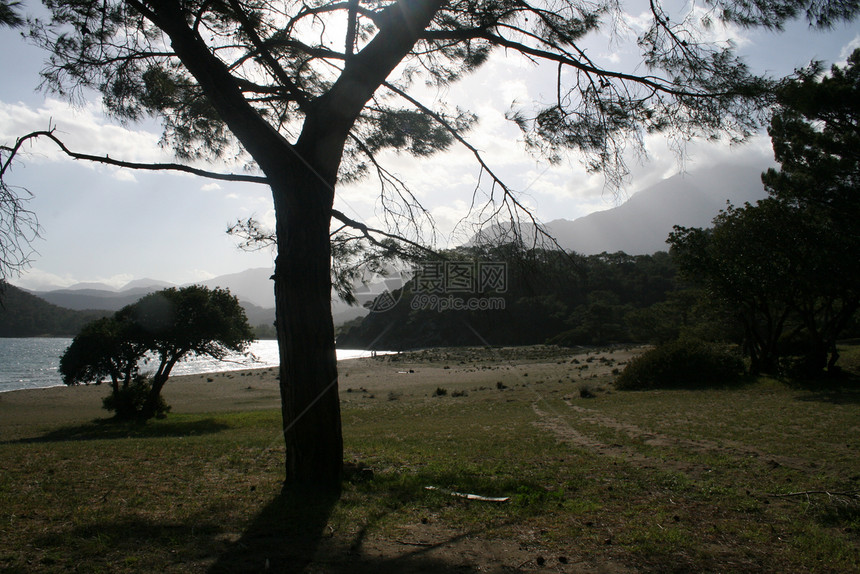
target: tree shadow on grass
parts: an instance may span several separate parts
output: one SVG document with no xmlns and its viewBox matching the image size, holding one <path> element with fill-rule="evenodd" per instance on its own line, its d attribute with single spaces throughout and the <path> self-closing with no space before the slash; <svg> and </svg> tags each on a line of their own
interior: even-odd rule
<svg viewBox="0 0 860 574">
<path fill-rule="evenodd" d="M 365 547 L 368 525 L 361 529 L 352 541 L 333 537 L 328 525 L 330 515 L 339 498 L 337 494 L 324 495 L 311 492 L 286 492 L 279 495 L 265 506 L 237 540 L 225 529 L 230 527 L 219 522 L 217 513 L 201 514 L 174 519 L 154 519 L 133 513 L 114 521 L 87 520 L 68 529 L 61 527 L 34 539 L 30 545 L 0 561 L 10 571 L 30 572 L 43 567 L 52 571 L 70 571 L 84 565 L 86 569 L 109 571 L 132 569 L 136 571 L 150 570 L 147 566 L 170 567 L 171 571 L 198 571 L 207 564 L 209 574 L 275 573 L 378 574 L 461 574 L 473 572 L 509 573 L 510 568 L 499 564 L 468 563 L 466 557 L 453 557 L 452 548 L 479 534 L 475 531 L 450 533 L 437 538 L 437 542 L 403 545 L 392 544 L 388 551 L 380 552 L 375 546 Z M 447 558 L 437 555 L 445 551 Z"/>
<path fill-rule="evenodd" d="M 129 567 L 137 563 L 171 564 L 200 562 L 217 553 L 221 528 L 212 517 L 196 517 L 183 520 L 156 520 L 131 514 L 112 521 L 79 520 L 80 524 L 66 529 L 60 526 L 35 539 L 25 548 L 21 548 L 19 556 L 12 556 L 10 571 L 33 572 L 39 570 L 40 565 L 51 571 L 130 571 Z"/>
<path fill-rule="evenodd" d="M 432 543 L 413 543 L 414 546 L 402 541 L 402 550 L 389 556 L 381 554 L 376 556 L 362 550 L 361 545 L 365 533 L 363 530 L 347 552 L 341 552 L 333 556 L 322 556 L 314 571 L 325 572 L 331 574 L 465 574 L 472 572 L 485 572 L 496 573 L 516 571 L 512 565 L 487 564 L 485 560 L 478 563 L 467 563 L 464 556 L 458 556 L 459 559 L 447 560 L 430 554 L 437 552 L 443 552 L 449 555 L 456 554 L 450 549 L 480 533 L 472 531 L 448 535 L 442 540 Z"/>
<path fill-rule="evenodd" d="M 829 403 L 837 405 L 855 405 L 860 404 L 860 389 L 838 389 L 833 388 L 829 389 L 818 390 L 796 397 L 796 400 L 804 402 L 816 402 Z"/>
<path fill-rule="evenodd" d="M 285 490 L 262 510 L 242 536 L 223 553 L 209 570 L 209 574 L 222 574 L 248 572 L 298 573 L 321 572 L 328 574 L 403 574 L 408 573 L 459 574 L 482 571 L 499 572 L 503 570 L 448 561 L 432 554 L 474 536 L 475 532 L 449 533 L 439 542 L 397 546 L 396 551 L 381 552 L 373 548 L 365 548 L 368 531 L 381 520 L 382 516 L 364 517 L 365 523 L 351 539 L 343 533 L 334 533 L 328 526 L 331 514 L 340 497 L 340 493 L 322 494 L 311 491 L 291 491 Z"/>
<path fill-rule="evenodd" d="M 311 562 L 322 537 L 331 512 L 339 497 L 338 493 L 323 493 L 299 490 L 289 491 L 285 489 L 260 512 L 240 538 L 221 554 L 208 572 L 214 574 L 248 572 L 300 572 Z"/>
<path fill-rule="evenodd" d="M 159 421 L 154 423 L 120 422 L 113 419 L 98 419 L 86 424 L 64 427 L 49 432 L 39 437 L 21 439 L 10 442 L 19 444 L 26 443 L 35 443 L 122 439 L 133 438 L 155 438 L 188 436 L 212 434 L 231 428 L 227 424 L 208 418 L 199 420 L 183 421 Z"/>
<path fill-rule="evenodd" d="M 793 388 L 804 391 L 804 394 L 796 396 L 796 400 L 806 402 L 818 402 L 845 405 L 860 404 L 860 377 L 853 373 L 847 372 L 841 372 L 834 376 L 794 380 L 789 383 Z"/>
</svg>

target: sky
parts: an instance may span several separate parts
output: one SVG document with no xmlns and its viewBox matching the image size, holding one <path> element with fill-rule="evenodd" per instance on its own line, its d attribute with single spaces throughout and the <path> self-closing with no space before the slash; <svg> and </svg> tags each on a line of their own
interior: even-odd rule
<svg viewBox="0 0 860 574">
<path fill-rule="evenodd" d="M 264 222 L 273 223 L 272 200 L 268 189 L 261 185 L 219 182 L 178 174 L 131 171 L 68 159 L 47 142 L 38 142 L 15 167 L 9 181 L 33 193 L 27 207 L 37 215 L 41 229 L 30 267 L 10 282 L 26 289 L 47 290 L 96 281 L 118 288 L 133 280 L 149 278 L 183 285 L 255 267 L 274 266 L 271 251 L 242 252 L 225 232 L 230 223 L 252 216 Z M 601 175 L 588 174 L 575 156 L 555 166 L 522 152 L 520 132 L 503 118 L 512 101 L 527 102 L 553 92 L 552 72 L 497 53 L 477 73 L 442 93 L 425 94 L 426 98 L 443 98 L 476 112 L 481 121 L 469 138 L 542 221 L 573 219 L 617 205 L 630 195 L 682 170 L 694 177 L 697 168 L 715 165 L 773 165 L 772 151 L 767 136 L 756 137 L 743 146 L 697 143 L 689 145 L 682 160 L 664 139 L 647 137 L 648 158 L 631 164 L 631 176 L 621 191 L 608 190 Z M 25 43 L 18 31 L 0 27 L 0 53 L 5 55 L 0 66 L 0 142 L 9 146 L 19 135 L 52 127 L 71 149 L 137 162 L 174 161 L 170 151 L 159 147 L 160 127 L 157 121 L 123 126 L 105 117 L 97 96 L 75 106 L 39 90 L 39 71 L 47 54 Z M 435 219 L 438 229 L 436 248 L 461 244 L 470 233 L 457 223 L 467 211 L 479 172 L 468 150 L 458 146 L 424 160 L 391 153 L 385 155 L 388 167 L 406 181 Z M 782 33 L 721 27 L 712 33 L 731 39 L 754 71 L 780 77 L 816 59 L 829 64 L 844 62 L 852 49 L 860 46 L 860 27 L 855 21 L 824 32 L 809 29 L 805 23 L 793 23 Z M 372 180 L 339 188 L 335 206 L 350 216 L 381 227 L 377 191 Z M 611 41 L 603 36 L 589 39 L 590 54 L 607 63 L 631 58 L 631 50 L 624 38 Z M 631 7 L 629 38 L 634 37 L 638 15 Z M 238 171 L 241 166 L 215 166 L 215 171 Z"/>
</svg>

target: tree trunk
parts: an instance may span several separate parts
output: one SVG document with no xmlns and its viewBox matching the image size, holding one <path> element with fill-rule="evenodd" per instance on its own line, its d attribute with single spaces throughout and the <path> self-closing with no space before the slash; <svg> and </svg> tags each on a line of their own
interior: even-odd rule
<svg viewBox="0 0 860 574">
<path fill-rule="evenodd" d="M 301 162 L 293 162 L 290 181 L 283 185 L 273 184 L 277 223 L 278 254 L 275 267 L 276 326 L 278 333 L 280 360 L 280 385 L 284 436 L 286 448 L 286 486 L 309 486 L 331 489 L 339 488 L 343 461 L 343 450 L 333 321 L 331 311 L 331 274 L 330 218 L 333 198 L 333 182 L 328 183 L 312 168 Z"/>
<path fill-rule="evenodd" d="M 830 354 L 827 363 L 827 369 L 828 373 L 832 374 L 836 372 L 836 364 L 840 356 L 835 341 L 831 347 Z"/>
<path fill-rule="evenodd" d="M 163 359 L 156 374 L 152 377 L 150 390 L 147 397 L 140 414 L 142 418 L 148 419 L 165 414 L 159 412 L 161 401 L 160 394 L 169 377 L 171 370 L 181 356 L 186 353 L 180 352 L 167 359 Z"/>
<path fill-rule="evenodd" d="M 343 73 L 324 95 L 304 104 L 306 118 L 299 141 L 294 147 L 249 104 L 230 71 L 206 46 L 178 2 L 151 2 L 146 16 L 170 37 L 173 50 L 197 81 L 208 99 L 270 181 L 275 205 L 278 254 L 275 267 L 276 320 L 280 353 L 280 381 L 286 455 L 286 484 L 302 483 L 320 486 L 339 486 L 343 453 L 331 303 L 330 223 L 335 184 L 345 142 L 354 123 L 373 94 L 409 52 L 445 0 L 407 0 L 390 5 L 377 15 L 378 34 L 364 47 L 345 62 Z"/>
</svg>

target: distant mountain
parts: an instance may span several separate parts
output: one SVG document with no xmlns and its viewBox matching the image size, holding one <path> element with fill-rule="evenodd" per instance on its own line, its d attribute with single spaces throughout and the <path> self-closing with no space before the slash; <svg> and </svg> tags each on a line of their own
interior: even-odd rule
<svg viewBox="0 0 860 574">
<path fill-rule="evenodd" d="M 63 291 L 101 291 L 118 292 L 118 289 L 107 284 L 98 282 L 80 282 L 64 288 Z"/>
<path fill-rule="evenodd" d="M 165 288 L 174 287 L 174 284 L 159 280 L 146 278 L 131 281 L 118 290 L 99 283 L 78 284 L 67 288 L 48 291 L 34 291 L 33 294 L 53 304 L 73 310 L 96 309 L 115 311 L 135 302 L 145 295 Z M 211 288 L 217 287 L 230 289 L 231 293 L 252 306 L 261 307 L 265 309 L 274 308 L 274 298 L 272 290 L 272 283 L 269 279 L 272 273 L 271 269 L 259 268 L 222 276 L 195 283 Z"/>
<path fill-rule="evenodd" d="M 760 180 L 761 166 L 720 166 L 673 176 L 634 194 L 625 202 L 617 207 L 585 216 L 572 221 L 560 219 L 546 223 L 547 230 L 563 248 L 585 255 L 622 251 L 630 255 L 643 255 L 667 250 L 666 240 L 674 225 L 690 227 L 710 227 L 712 220 L 729 201 L 736 205 L 764 198 L 766 194 Z M 484 242 L 498 236 L 500 228 L 492 228 L 473 238 L 472 243 Z M 528 239 L 530 232 L 527 228 L 524 232 Z"/>
<path fill-rule="evenodd" d="M 32 294 L 11 285 L 5 285 L 0 298 L 0 337 L 29 337 L 44 336 L 71 337 L 77 334 L 82 326 L 91 321 L 110 314 L 106 311 L 74 311 L 56 306 Z"/>
<path fill-rule="evenodd" d="M 246 301 L 254 305 L 265 308 L 274 308 L 275 304 L 273 282 L 271 278 L 273 271 L 270 267 L 248 269 L 238 273 L 223 275 L 207 280 L 194 283 L 211 288 L 219 287 L 223 289 L 228 289 L 242 301 Z"/>
<path fill-rule="evenodd" d="M 32 292 L 32 294 L 50 303 L 67 309 L 78 310 L 98 310 L 115 311 L 135 302 L 143 296 L 151 292 L 157 291 L 161 287 L 154 286 L 149 288 L 137 288 L 126 291 L 116 291 L 100 289 L 64 289 L 42 292 Z"/>
<path fill-rule="evenodd" d="M 147 278 L 141 279 L 131 281 L 122 287 L 119 291 L 124 292 L 130 292 L 132 291 L 137 292 L 142 291 L 146 293 L 174 286 L 174 284 L 168 282 Z"/>
<path fill-rule="evenodd" d="M 226 288 L 239 298 L 245 307 L 251 324 L 255 326 L 264 311 L 270 315 L 270 319 L 266 320 L 267 325 L 274 322 L 275 314 L 274 282 L 270 279 L 274 271 L 270 268 L 254 268 L 237 273 L 219 276 L 199 283 L 210 288 L 218 287 Z M 351 306 L 338 299 L 332 301 L 332 310 L 334 323 L 338 325 L 359 317 L 365 316 L 369 311 L 360 305 L 371 301 L 382 291 L 392 286 L 386 284 L 391 281 L 381 281 L 365 286 L 357 286 L 356 291 L 356 296 L 360 304 L 356 306 Z M 399 282 L 396 287 L 400 286 Z"/>
<path fill-rule="evenodd" d="M 175 285 L 163 281 L 151 279 L 138 279 L 130 282 L 118 290 L 102 283 L 81 283 L 67 288 L 48 291 L 35 291 L 30 293 L 53 305 L 67 309 L 78 311 L 88 310 L 115 311 L 135 302 L 144 295 Z M 271 326 L 275 320 L 275 304 L 272 277 L 273 270 L 269 268 L 255 268 L 236 273 L 219 276 L 205 281 L 195 283 L 211 288 L 219 287 L 228 290 L 240 300 L 252 327 Z M 350 306 L 339 300 L 334 300 L 332 309 L 335 324 L 339 325 L 355 318 L 366 315 L 368 310 L 360 306 Z M 367 293 L 357 293 L 361 302 L 372 300 L 376 293 L 371 289 L 364 289 Z"/>
</svg>

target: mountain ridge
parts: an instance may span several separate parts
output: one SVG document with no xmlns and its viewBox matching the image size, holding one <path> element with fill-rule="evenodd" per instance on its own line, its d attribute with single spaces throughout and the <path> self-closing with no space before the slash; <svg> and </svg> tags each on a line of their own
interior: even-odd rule
<svg viewBox="0 0 860 574">
<path fill-rule="evenodd" d="M 77 312 L 114 312 L 138 300 L 145 295 L 169 287 L 180 287 L 167 282 L 151 279 L 138 279 L 130 282 L 120 289 L 96 283 L 82 283 L 80 289 L 75 286 L 47 291 L 39 291 L 16 288 L 49 304 L 64 309 Z M 189 283 L 185 285 L 202 285 L 211 288 L 220 287 L 228 290 L 238 298 L 252 326 L 270 326 L 274 323 L 275 317 L 273 284 L 270 278 L 274 270 L 264 268 L 252 268 L 236 273 L 227 274 L 203 281 Z M 335 324 L 338 325 L 366 314 L 367 310 L 362 307 L 350 306 L 341 301 L 334 301 L 332 310 Z M 372 296 L 359 297 L 363 299 L 372 299 Z M 95 288 L 102 285 L 103 289 Z"/>
<path fill-rule="evenodd" d="M 731 167 L 720 166 L 674 175 L 632 194 L 627 201 L 615 207 L 587 215 L 573 220 L 557 219 L 544 224 L 544 228 L 562 248 L 584 255 L 623 251 L 629 255 L 645 255 L 667 250 L 666 240 L 675 225 L 690 227 L 709 227 L 713 219 L 728 202 L 738 205 L 764 198 L 766 194 L 760 179 L 761 166 L 743 165 Z M 468 244 L 493 243 L 497 238 L 511 235 L 507 226 L 495 226 L 477 233 Z M 527 243 L 534 239 L 534 227 L 526 224 L 520 232 Z"/>
</svg>

